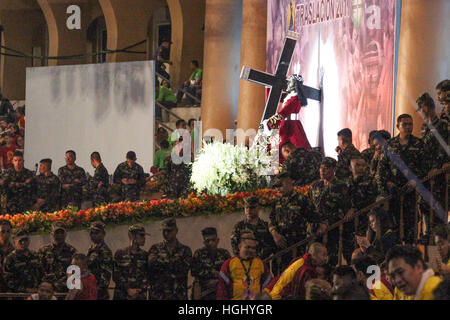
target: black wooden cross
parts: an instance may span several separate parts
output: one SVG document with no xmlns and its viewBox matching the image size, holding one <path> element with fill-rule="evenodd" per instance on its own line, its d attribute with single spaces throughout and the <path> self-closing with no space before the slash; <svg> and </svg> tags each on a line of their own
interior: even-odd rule
<svg viewBox="0 0 450 320">
<path fill-rule="evenodd" d="M 271 87 L 269 96 L 266 102 L 265 110 L 262 118 L 261 123 L 275 114 L 277 111 L 280 100 L 283 93 L 287 87 L 287 82 L 286 78 L 291 62 L 294 50 L 299 36 L 297 32 L 288 31 L 284 44 L 283 50 L 279 59 L 275 75 L 260 71 L 255 70 L 248 67 L 244 66 L 241 72 L 240 78 L 257 84 Z M 321 91 L 311 87 L 303 86 L 303 91 L 306 97 L 314 100 L 321 101 Z"/>
</svg>

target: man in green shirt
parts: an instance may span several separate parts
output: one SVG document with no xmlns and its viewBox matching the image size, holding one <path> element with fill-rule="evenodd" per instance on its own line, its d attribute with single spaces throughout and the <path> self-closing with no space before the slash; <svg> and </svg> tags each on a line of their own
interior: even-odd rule
<svg viewBox="0 0 450 320">
<path fill-rule="evenodd" d="M 165 107 L 169 109 L 177 106 L 177 100 L 174 94 L 170 89 L 170 85 L 168 81 L 163 81 L 161 86 L 160 86 L 158 81 L 156 81 L 155 84 L 155 91 L 156 101 Z M 155 118 L 159 120 L 163 119 L 162 118 L 162 114 L 161 109 L 157 104 L 156 107 L 156 113 Z"/>
<path fill-rule="evenodd" d="M 153 166 L 159 170 L 163 169 L 164 167 L 164 161 L 166 157 L 170 156 L 171 150 L 171 149 L 167 140 L 164 140 L 160 143 L 161 149 L 159 150 L 155 153 L 154 164 Z"/>
<path fill-rule="evenodd" d="M 201 89 L 203 70 L 199 68 L 199 64 L 197 60 L 192 60 L 190 64 L 190 68 L 192 72 L 190 77 L 185 82 L 181 87 L 177 94 L 177 101 L 181 101 L 183 96 L 186 91 L 191 95 L 198 97 L 196 93 L 198 89 Z M 186 94 L 186 101 L 190 104 L 196 104 L 193 98 Z"/>
</svg>

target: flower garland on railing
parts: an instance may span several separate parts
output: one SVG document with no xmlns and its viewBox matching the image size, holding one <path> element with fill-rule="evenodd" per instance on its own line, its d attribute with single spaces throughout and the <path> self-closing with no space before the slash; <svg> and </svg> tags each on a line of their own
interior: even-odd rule
<svg viewBox="0 0 450 320">
<path fill-rule="evenodd" d="M 9 220 L 14 227 L 20 227 L 30 233 L 49 233 L 52 223 L 59 221 L 64 222 L 68 229 L 82 229 L 86 228 L 94 221 L 102 221 L 107 224 L 127 224 L 145 221 L 152 219 L 162 219 L 168 217 L 185 217 L 199 215 L 218 215 L 231 212 L 235 212 L 243 208 L 243 199 L 251 195 L 255 195 L 259 198 L 261 206 L 266 207 L 271 206 L 277 199 L 280 195 L 278 191 L 270 189 L 265 189 L 252 192 L 239 192 L 223 196 L 218 195 L 212 196 L 205 194 L 197 195 L 191 194 L 186 198 L 182 198 L 173 200 L 167 199 L 155 200 L 139 202 L 124 202 L 108 204 L 100 207 L 77 211 L 69 208 L 51 213 L 45 213 L 32 211 L 21 214 L 11 215 L 8 214 L 0 216 L 0 220 Z M 296 186 L 295 191 L 305 194 L 309 191 L 309 186 L 298 188 Z"/>
</svg>

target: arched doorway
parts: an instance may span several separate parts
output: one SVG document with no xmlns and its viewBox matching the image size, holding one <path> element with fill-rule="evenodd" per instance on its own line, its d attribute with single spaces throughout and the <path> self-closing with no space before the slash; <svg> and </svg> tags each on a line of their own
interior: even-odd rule
<svg viewBox="0 0 450 320">
<path fill-rule="evenodd" d="M 107 31 L 105 17 L 102 15 L 93 20 L 89 25 L 87 31 L 87 53 L 90 54 L 107 50 Z M 88 63 L 106 63 L 106 54 L 104 53 L 102 54 L 96 55 L 88 57 Z"/>
</svg>

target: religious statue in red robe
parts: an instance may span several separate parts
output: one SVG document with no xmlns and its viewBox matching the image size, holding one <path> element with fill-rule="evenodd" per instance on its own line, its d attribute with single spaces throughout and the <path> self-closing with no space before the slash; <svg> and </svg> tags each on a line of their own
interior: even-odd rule
<svg viewBox="0 0 450 320">
<path fill-rule="evenodd" d="M 288 93 L 283 102 L 281 109 L 274 115 L 268 119 L 267 126 L 270 130 L 278 128 L 279 130 L 280 142 L 279 146 L 280 150 L 280 163 L 284 162 L 281 151 L 281 147 L 287 142 L 291 142 L 296 148 L 303 148 L 308 150 L 312 149 L 304 130 L 300 120 L 294 120 L 286 119 L 292 114 L 298 114 L 302 106 L 307 106 L 307 99 L 302 89 L 303 85 L 303 80 L 301 76 L 297 75 L 290 75 L 288 87 L 286 91 Z"/>
</svg>

